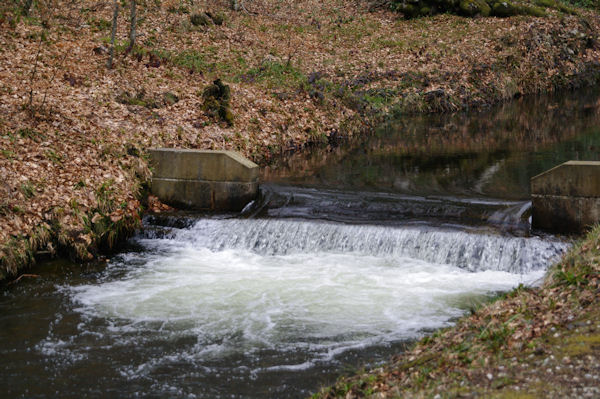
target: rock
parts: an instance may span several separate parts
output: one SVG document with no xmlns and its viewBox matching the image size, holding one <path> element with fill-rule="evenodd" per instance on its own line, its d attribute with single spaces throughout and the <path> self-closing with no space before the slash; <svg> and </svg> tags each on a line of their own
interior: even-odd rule
<svg viewBox="0 0 600 399">
<path fill-rule="evenodd" d="M 233 125 L 234 117 L 229 105 L 231 95 L 229 86 L 222 83 L 221 79 L 217 79 L 210 85 L 205 88 L 202 95 L 204 102 L 202 107 L 206 114 L 210 117 L 219 119 L 225 122 L 230 126 Z"/>
<path fill-rule="evenodd" d="M 173 93 L 171 92 L 167 92 L 163 94 L 163 101 L 167 107 L 168 106 L 169 106 L 179 102 L 179 97 Z"/>
<path fill-rule="evenodd" d="M 224 22 L 224 15 L 220 13 L 214 14 L 210 12 L 206 12 L 205 15 L 209 17 L 215 25 L 221 26 Z"/>
<path fill-rule="evenodd" d="M 205 13 L 195 13 L 197 14 L 192 14 L 190 17 L 190 22 L 195 26 L 208 26 L 212 24 L 213 24 L 213 20 Z"/>
<path fill-rule="evenodd" d="M 101 55 L 108 54 L 109 52 L 108 48 L 107 48 L 104 46 L 101 45 L 93 48 L 93 52 L 97 55 Z"/>
<path fill-rule="evenodd" d="M 462 13 L 467 16 L 473 16 L 480 15 L 485 17 L 489 16 L 491 11 L 491 7 L 483 0 L 461 0 L 459 7 Z"/>
<path fill-rule="evenodd" d="M 500 1 L 493 4 L 493 13 L 495 16 L 502 17 L 507 17 L 511 16 L 516 15 L 517 11 L 516 7 L 510 2 L 506 1 Z"/>
</svg>

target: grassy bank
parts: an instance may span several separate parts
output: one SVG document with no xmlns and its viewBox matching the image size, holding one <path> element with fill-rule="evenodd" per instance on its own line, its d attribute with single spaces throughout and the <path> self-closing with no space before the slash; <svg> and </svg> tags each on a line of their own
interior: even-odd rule
<svg viewBox="0 0 600 399">
<path fill-rule="evenodd" d="M 258 0 L 246 3 L 246 10 L 231 11 L 229 1 L 140 1 L 137 46 L 127 51 L 127 7 L 121 7 L 114 69 L 106 68 L 112 2 L 50 0 L 36 1 L 28 14 L 23 12 L 20 1 L 10 0 L 0 5 L 0 277 L 15 276 L 38 255 L 62 253 L 84 261 L 113 246 L 118 237 L 135 229 L 144 206 L 161 208 L 143 194 L 150 173 L 145 155 L 147 148 L 160 146 L 236 150 L 260 163 L 313 143 L 326 143 L 367 130 L 380 116 L 473 109 L 527 94 L 594 84 L 599 76 L 598 13 L 588 9 L 545 8 L 544 17 L 529 16 L 473 18 L 446 14 L 407 20 L 400 13 L 362 1 L 292 1 Z M 230 98 L 225 110 L 213 109 L 205 94 L 207 86 L 218 78 L 230 87 Z"/>
<path fill-rule="evenodd" d="M 598 370 L 600 366 L 600 313 L 598 309 L 598 295 L 600 287 L 600 227 L 596 227 L 550 270 L 541 288 L 518 288 L 500 297 L 494 302 L 459 320 L 455 326 L 438 332 L 419 341 L 412 349 L 397 357 L 385 367 L 341 379 L 332 387 L 324 389 L 312 398 L 385 398 L 389 397 L 408 398 L 454 398 L 458 397 L 531 398 L 597 397 L 599 391 Z"/>
</svg>

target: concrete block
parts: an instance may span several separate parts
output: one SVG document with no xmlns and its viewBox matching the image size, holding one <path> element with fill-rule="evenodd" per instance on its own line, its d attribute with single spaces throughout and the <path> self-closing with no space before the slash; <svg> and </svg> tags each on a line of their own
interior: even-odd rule
<svg viewBox="0 0 600 399">
<path fill-rule="evenodd" d="M 222 182 L 191 180 L 153 178 L 152 183 L 152 193 L 158 197 L 161 201 L 172 206 L 179 208 L 202 210 L 225 211 L 241 211 L 246 204 L 255 199 L 258 191 L 258 182 L 245 183 L 243 182 Z"/>
<path fill-rule="evenodd" d="M 225 211 L 239 211 L 249 202 L 256 198 L 258 191 L 258 166 L 237 153 L 229 151 L 212 151 L 169 149 L 150 149 L 151 164 L 153 168 L 152 193 L 165 203 L 175 207 L 202 210 Z"/>
<path fill-rule="evenodd" d="M 547 171 L 531 179 L 531 194 L 540 195 L 573 196 L 578 197 L 600 197 L 600 162 L 590 161 L 569 161 Z"/>
<path fill-rule="evenodd" d="M 258 181 L 259 170 L 258 166 L 238 153 L 231 151 L 219 151 L 176 149 L 159 148 L 149 150 L 150 162 L 153 169 L 153 176 L 160 178 L 215 181 L 228 181 L 251 182 Z"/>
<path fill-rule="evenodd" d="M 581 233 L 594 224 L 600 222 L 600 162 L 576 161 L 569 161 L 531 179 L 532 205 L 532 227 L 562 233 Z"/>
</svg>

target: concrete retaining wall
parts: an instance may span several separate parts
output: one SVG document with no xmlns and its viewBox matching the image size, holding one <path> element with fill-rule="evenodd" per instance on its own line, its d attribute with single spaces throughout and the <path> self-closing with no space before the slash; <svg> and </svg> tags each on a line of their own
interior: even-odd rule
<svg viewBox="0 0 600 399">
<path fill-rule="evenodd" d="M 594 224 L 600 222 L 600 162 L 584 161 L 569 161 L 558 166 L 531 179 L 532 207 L 532 227 L 562 233 L 581 233 Z"/>
<path fill-rule="evenodd" d="M 165 203 L 180 208 L 220 211 L 239 211 L 249 202 L 256 198 L 258 191 L 258 178 L 259 170 L 258 166 L 238 153 L 230 151 L 217 151 L 170 149 L 163 148 L 149 150 L 151 164 L 153 168 L 152 193 Z"/>
</svg>

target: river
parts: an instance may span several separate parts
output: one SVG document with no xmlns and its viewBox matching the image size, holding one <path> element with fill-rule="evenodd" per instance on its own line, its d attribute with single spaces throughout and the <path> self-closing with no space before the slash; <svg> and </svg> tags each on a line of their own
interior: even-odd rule
<svg viewBox="0 0 600 399">
<path fill-rule="evenodd" d="M 567 250 L 571 239 L 531 231 L 529 223 L 529 178 L 568 159 L 598 160 L 600 144 L 600 95 L 594 90 L 523 99 L 479 113 L 407 118 L 387 124 L 362 139 L 286 157 L 262 172 L 262 196 L 241 214 L 210 215 L 186 213 L 145 217 L 143 230 L 130 240 L 124 250 L 105 263 L 78 265 L 62 260 L 43 263 L 33 270 L 42 277 L 0 287 L 0 397 L 14 398 L 83 397 L 284 398 L 305 397 L 343 372 L 378 365 L 422 335 L 446 326 L 493 295 L 520 285 L 539 285 L 547 268 Z"/>
</svg>

